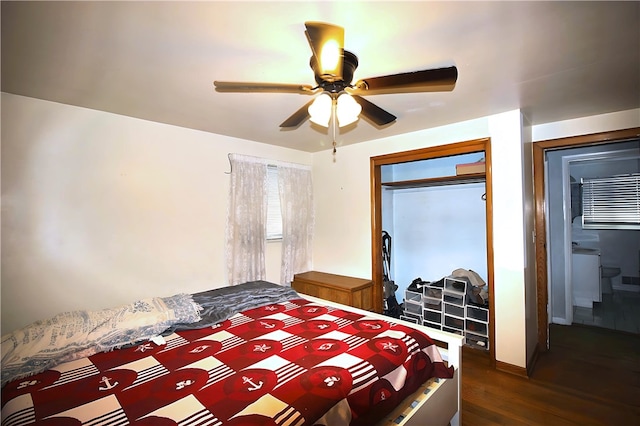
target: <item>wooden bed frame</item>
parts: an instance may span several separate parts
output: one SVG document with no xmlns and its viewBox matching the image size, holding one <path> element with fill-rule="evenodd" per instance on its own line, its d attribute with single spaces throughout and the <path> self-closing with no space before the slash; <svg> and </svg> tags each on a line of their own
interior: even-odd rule
<svg viewBox="0 0 640 426">
<path fill-rule="evenodd" d="M 305 299 L 317 303 L 359 313 L 373 318 L 401 323 L 421 331 L 430 336 L 438 345 L 443 358 L 447 363 L 455 368 L 454 378 L 450 379 L 441 379 L 428 381 L 409 397 L 388 416 L 379 422 L 378 426 L 391 425 L 416 426 L 434 425 L 459 425 L 459 414 L 461 410 L 461 400 L 460 395 L 461 379 L 462 346 L 464 342 L 464 337 L 459 335 L 442 331 L 356 308 L 311 296 L 305 294 L 301 294 Z"/>
</svg>

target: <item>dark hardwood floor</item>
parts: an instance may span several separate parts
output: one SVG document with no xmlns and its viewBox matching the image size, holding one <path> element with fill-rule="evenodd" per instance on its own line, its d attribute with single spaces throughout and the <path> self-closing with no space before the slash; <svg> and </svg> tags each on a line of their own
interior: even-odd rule
<svg viewBox="0 0 640 426">
<path fill-rule="evenodd" d="M 552 325 L 550 329 L 550 350 L 540 355 L 531 377 L 527 378 L 494 370 L 485 354 L 479 351 L 471 349 L 463 351 L 462 398 L 462 424 L 471 426 L 498 425 L 640 425 L 640 335 L 614 331 L 585 326 L 562 326 Z"/>
</svg>

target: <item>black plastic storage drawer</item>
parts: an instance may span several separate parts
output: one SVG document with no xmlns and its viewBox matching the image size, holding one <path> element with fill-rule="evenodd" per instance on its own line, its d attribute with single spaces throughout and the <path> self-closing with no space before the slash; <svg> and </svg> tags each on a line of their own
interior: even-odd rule
<svg viewBox="0 0 640 426">
<path fill-rule="evenodd" d="M 470 305 L 466 305 L 466 314 L 467 318 L 469 318 L 481 321 L 488 322 L 489 319 L 488 314 L 488 308 L 477 307 Z"/>
<path fill-rule="evenodd" d="M 451 328 L 462 330 L 464 330 L 464 321 L 463 319 L 445 315 L 445 320 L 444 325 Z"/>
<path fill-rule="evenodd" d="M 427 321 L 437 323 L 441 323 L 441 312 L 437 311 L 432 311 L 424 308 L 423 313 L 423 317 L 424 321 Z"/>
<path fill-rule="evenodd" d="M 424 297 L 423 300 L 423 304 L 424 308 L 434 310 L 441 311 L 442 309 L 442 301 L 439 299 L 435 299 L 428 297 Z"/>
<path fill-rule="evenodd" d="M 406 290 L 405 293 L 405 301 L 419 303 L 423 302 L 422 301 L 422 293 Z"/>
<path fill-rule="evenodd" d="M 404 311 L 405 315 L 408 313 L 422 316 L 422 304 L 420 303 L 416 303 L 405 300 L 404 307 Z"/>
<path fill-rule="evenodd" d="M 419 319 L 416 317 L 407 316 L 403 315 L 400 315 L 400 320 L 402 320 L 416 324 L 419 324 Z"/>
<path fill-rule="evenodd" d="M 442 288 L 440 288 L 429 286 L 425 286 L 423 289 L 423 295 L 426 297 L 441 299 L 442 297 Z"/>
<path fill-rule="evenodd" d="M 465 321 L 466 325 L 465 326 L 465 330 L 468 331 L 482 335 L 486 336 L 488 332 L 487 323 L 477 321 L 470 319 L 466 319 Z"/>
<path fill-rule="evenodd" d="M 443 296 L 443 301 L 449 303 L 455 304 L 460 306 L 464 306 L 465 304 L 465 295 L 450 294 L 446 292 L 445 292 Z"/>
<path fill-rule="evenodd" d="M 489 345 L 488 338 L 484 336 L 477 335 L 472 333 L 465 333 L 466 341 L 467 345 L 475 348 L 487 350 Z"/>
<path fill-rule="evenodd" d="M 446 331 L 447 332 L 456 334 L 461 335 L 463 335 L 463 330 L 459 330 L 457 329 L 444 326 L 442 327 L 442 331 Z"/>
<path fill-rule="evenodd" d="M 465 311 L 464 307 L 448 303 L 444 303 L 444 310 L 445 314 L 453 315 L 464 319 L 464 315 Z"/>
</svg>

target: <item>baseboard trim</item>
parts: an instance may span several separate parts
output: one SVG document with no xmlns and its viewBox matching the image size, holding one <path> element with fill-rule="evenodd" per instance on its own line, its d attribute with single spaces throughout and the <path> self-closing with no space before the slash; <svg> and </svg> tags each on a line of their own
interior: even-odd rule
<svg viewBox="0 0 640 426">
<path fill-rule="evenodd" d="M 552 323 L 556 324 L 565 325 L 571 325 L 571 321 L 570 323 L 566 318 L 562 317 L 552 317 Z"/>
<path fill-rule="evenodd" d="M 526 368 L 496 360 L 495 368 L 500 371 L 515 375 L 526 378 L 529 378 L 529 376 Z"/>
<path fill-rule="evenodd" d="M 540 349 L 539 344 L 536 344 L 532 355 L 528 363 L 527 364 L 526 372 L 528 377 L 531 377 L 535 368 L 539 355 L 540 352 L 539 347 Z"/>
</svg>

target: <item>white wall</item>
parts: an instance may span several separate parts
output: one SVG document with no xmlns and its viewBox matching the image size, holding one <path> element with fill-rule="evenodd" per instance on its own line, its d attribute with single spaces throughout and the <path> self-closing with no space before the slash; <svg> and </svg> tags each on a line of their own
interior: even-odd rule
<svg viewBox="0 0 640 426">
<path fill-rule="evenodd" d="M 495 276 L 494 284 L 496 301 L 496 360 L 522 367 L 526 366 L 525 292 L 524 253 L 523 185 L 521 120 L 519 110 L 506 113 L 408 134 L 338 148 L 337 157 L 334 163 L 329 151 L 313 154 L 314 195 L 316 202 L 316 233 L 314 241 L 314 269 L 359 277 L 371 278 L 371 212 L 370 157 L 379 155 L 488 137 L 492 139 L 492 169 L 494 174 L 493 203 L 494 224 Z"/>
<path fill-rule="evenodd" d="M 494 268 L 494 304 L 496 360 L 521 367 L 526 367 L 527 357 L 526 331 L 528 314 L 525 295 L 526 291 L 527 250 L 533 250 L 533 243 L 530 238 L 525 239 L 524 202 L 524 149 L 522 137 L 522 121 L 518 110 L 489 117 L 490 124 L 492 153 L 491 165 L 492 169 Z"/>
<path fill-rule="evenodd" d="M 575 136 L 638 127 L 640 126 L 640 109 L 629 110 L 605 114 L 555 122 L 534 126 L 532 133 L 532 139 L 534 142 Z"/>
<path fill-rule="evenodd" d="M 2 314 L 2 334 L 64 310 L 102 308 L 126 303 L 141 297 L 200 291 L 226 285 L 224 242 L 229 176 L 228 152 L 233 152 L 305 164 L 311 164 L 311 154 L 87 109 L 2 93 Z M 269 243 L 267 249 L 267 280 L 280 282 L 280 243 Z"/>
<path fill-rule="evenodd" d="M 448 275 L 457 268 L 472 269 L 487 281 L 486 228 L 486 202 L 482 199 L 487 190 L 484 182 L 455 185 L 438 185 L 426 187 L 400 189 L 382 185 L 382 228 L 392 236 L 391 277 L 398 286 L 396 297 L 399 302 L 403 301 L 406 289 L 413 280 L 419 277 L 427 281 L 436 281 Z M 394 182 L 456 175 L 456 164 L 476 162 L 484 158 L 484 152 L 459 155 L 381 166 L 382 182 Z"/>
<path fill-rule="evenodd" d="M 448 126 L 353 145 L 338 147 L 335 162 L 329 150 L 313 154 L 314 198 L 316 206 L 316 223 L 314 241 L 314 269 L 358 277 L 371 278 L 371 216 L 370 157 L 385 154 L 485 137 L 488 133 L 486 119 L 479 119 Z"/>
<path fill-rule="evenodd" d="M 452 271 L 459 268 L 470 269 L 476 272 L 486 281 L 487 277 L 486 222 L 486 202 L 481 198 L 486 191 L 484 182 L 471 184 L 438 186 L 415 189 L 399 189 L 385 192 L 393 197 L 394 222 L 389 231 L 392 237 L 392 277 L 399 288 L 396 294 L 397 301 L 402 302 L 407 287 L 417 277 L 430 281 L 436 281 L 451 274 Z"/>
<path fill-rule="evenodd" d="M 525 367 L 531 330 L 529 293 L 531 240 L 527 236 L 527 198 L 524 139 L 519 111 L 515 111 L 394 137 L 338 148 L 335 163 L 330 150 L 313 154 L 2 93 L 2 333 L 63 310 L 112 306 L 139 297 L 197 291 L 224 285 L 224 229 L 228 183 L 228 151 L 313 165 L 316 229 L 314 241 L 314 270 L 371 278 L 371 217 L 370 156 L 488 137 L 492 138 L 494 189 L 493 196 L 495 268 L 496 360 Z M 532 128 L 533 140 L 640 126 L 638 110 L 617 115 L 589 118 Z M 268 245 L 267 280 L 279 280 L 279 246 L 272 243 Z"/>
</svg>

